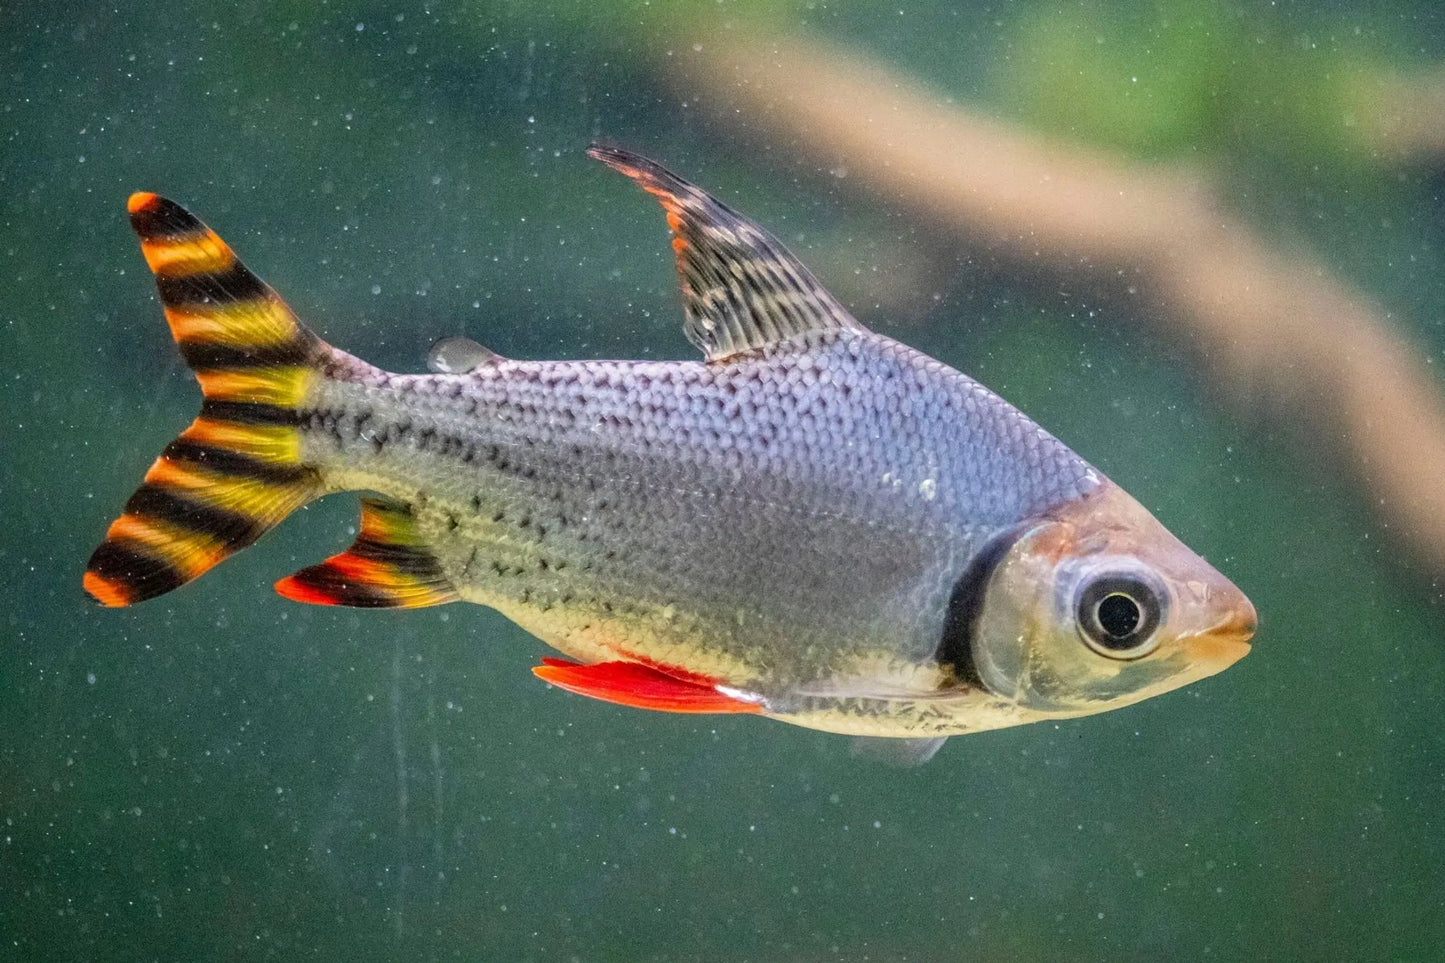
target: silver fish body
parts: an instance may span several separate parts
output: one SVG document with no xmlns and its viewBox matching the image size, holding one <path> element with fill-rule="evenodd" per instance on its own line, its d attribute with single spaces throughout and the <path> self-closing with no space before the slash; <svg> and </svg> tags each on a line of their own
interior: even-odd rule
<svg viewBox="0 0 1445 963">
<path fill-rule="evenodd" d="M 800 688 L 836 675 L 841 665 L 895 661 L 899 670 L 939 673 L 936 655 L 953 586 L 983 546 L 1021 521 L 1098 488 L 1102 476 L 1025 416 L 964 375 L 882 335 L 845 330 L 722 362 L 496 362 L 462 375 L 394 376 L 375 371 L 363 381 L 331 381 L 304 433 L 307 455 L 340 490 L 371 489 L 413 505 L 447 576 L 466 600 L 497 607 L 571 656 L 590 660 L 636 654 L 666 665 L 690 665 L 783 708 Z"/>
<path fill-rule="evenodd" d="M 309 486 L 291 500 L 360 489 L 385 496 L 348 567 L 323 573 L 333 596 L 292 595 L 344 604 L 430 604 L 458 599 L 491 606 L 583 665 L 631 664 L 711 690 L 763 714 L 828 731 L 921 739 L 1111 709 L 1216 672 L 1245 653 L 1255 616 L 1245 597 L 1089 464 L 1013 407 L 964 374 L 856 323 L 776 241 L 733 211 L 650 162 L 618 151 L 594 151 L 661 199 L 674 232 L 690 337 L 706 350 L 707 361 L 515 361 L 461 341 L 435 357 L 436 375 L 389 374 L 284 326 L 269 339 L 289 339 L 298 374 L 283 393 L 295 449 L 285 449 Z M 127 570 L 135 538 L 93 564 L 92 594 L 118 605 L 155 593 Z M 167 230 L 138 226 L 167 299 L 164 269 L 194 278 L 177 264 L 199 229 L 170 213 Z M 385 567 L 434 590 L 424 601 L 385 600 Z M 208 390 L 204 365 L 189 356 L 214 409 L 231 416 L 237 402 L 212 400 L 211 390 L 241 391 L 232 368 Z M 167 313 L 185 349 L 178 317 L 188 309 L 172 282 Z"/>
</svg>

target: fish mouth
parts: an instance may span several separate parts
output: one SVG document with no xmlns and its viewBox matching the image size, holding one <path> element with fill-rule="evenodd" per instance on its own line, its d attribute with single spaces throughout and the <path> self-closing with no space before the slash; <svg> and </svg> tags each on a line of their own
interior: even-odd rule
<svg viewBox="0 0 1445 963">
<path fill-rule="evenodd" d="M 1221 669 L 1243 658 L 1251 649 L 1250 641 L 1257 630 L 1258 618 L 1254 606 L 1242 595 L 1226 616 L 1217 623 L 1187 640 L 1185 649 L 1190 659 L 1210 664 Z"/>
</svg>

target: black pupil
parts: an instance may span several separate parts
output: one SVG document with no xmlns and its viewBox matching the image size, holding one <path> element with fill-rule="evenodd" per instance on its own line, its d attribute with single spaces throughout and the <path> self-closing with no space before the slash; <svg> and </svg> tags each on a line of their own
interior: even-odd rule
<svg viewBox="0 0 1445 963">
<path fill-rule="evenodd" d="M 1097 610 L 1098 623 L 1113 640 L 1123 640 L 1130 636 L 1138 627 L 1141 620 L 1141 613 L 1138 605 L 1131 597 L 1118 593 L 1107 595 L 1099 604 Z"/>
</svg>

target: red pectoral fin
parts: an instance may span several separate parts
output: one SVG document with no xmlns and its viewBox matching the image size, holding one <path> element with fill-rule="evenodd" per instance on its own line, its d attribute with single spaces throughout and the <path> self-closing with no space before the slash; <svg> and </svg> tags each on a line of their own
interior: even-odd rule
<svg viewBox="0 0 1445 963">
<path fill-rule="evenodd" d="M 612 703 L 657 711 L 688 713 L 760 713 L 761 705 L 724 694 L 712 686 L 678 679 L 642 664 L 621 661 L 584 665 L 557 658 L 543 658 L 543 665 L 533 668 L 534 674 L 553 685 L 571 692 Z"/>
</svg>

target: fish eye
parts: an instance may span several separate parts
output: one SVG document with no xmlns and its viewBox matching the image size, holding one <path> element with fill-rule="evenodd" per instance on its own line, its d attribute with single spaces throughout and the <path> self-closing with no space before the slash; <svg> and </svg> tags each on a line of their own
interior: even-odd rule
<svg viewBox="0 0 1445 963">
<path fill-rule="evenodd" d="M 1077 624 L 1083 640 L 1093 651 L 1110 658 L 1127 660 L 1140 658 L 1152 651 L 1158 644 L 1157 630 L 1163 619 L 1164 594 L 1143 578 L 1129 574 L 1112 573 L 1099 576 L 1084 584 L 1079 593 L 1077 607 Z"/>
</svg>

